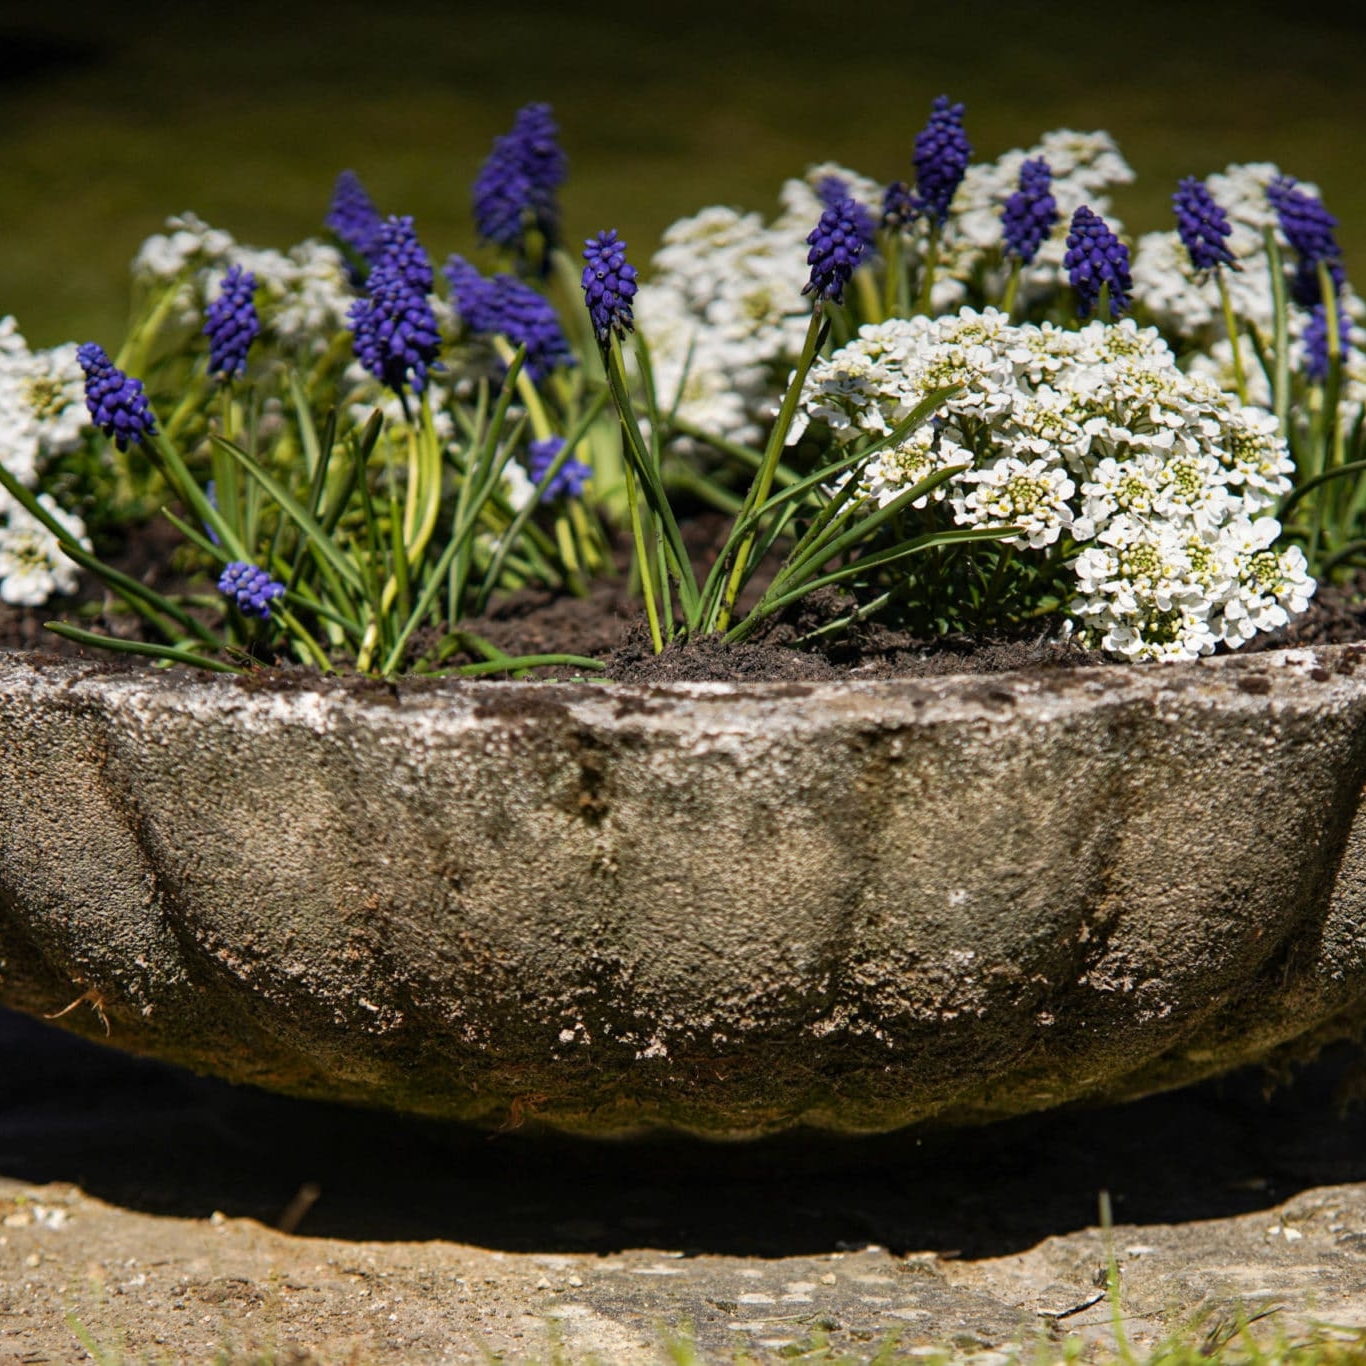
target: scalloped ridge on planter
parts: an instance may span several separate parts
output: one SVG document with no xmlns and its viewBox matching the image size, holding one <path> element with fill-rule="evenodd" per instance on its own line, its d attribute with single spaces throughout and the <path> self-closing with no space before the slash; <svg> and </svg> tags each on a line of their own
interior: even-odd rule
<svg viewBox="0 0 1366 1366">
<path fill-rule="evenodd" d="M 0 656 L 0 1003 L 49 1016 L 88 992 L 108 1016 L 113 1044 L 267 1087 L 497 1125 L 528 1117 L 589 1134 L 664 1127 L 741 1137 L 803 1124 L 850 1132 L 998 1117 L 1080 1099 L 1134 1096 L 1349 1033 L 1366 1019 L 1366 671 L 1366 649 L 1352 645 L 1140 668 L 1095 668 L 861 683 L 610 686 L 532 683 L 370 685 L 332 680 L 218 679 Z M 99 1030 L 84 1011 L 62 1020 Z"/>
</svg>

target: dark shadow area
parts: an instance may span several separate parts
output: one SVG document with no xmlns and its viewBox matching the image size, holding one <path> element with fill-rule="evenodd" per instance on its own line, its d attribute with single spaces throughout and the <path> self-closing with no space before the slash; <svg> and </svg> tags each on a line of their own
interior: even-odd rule
<svg viewBox="0 0 1366 1366">
<path fill-rule="evenodd" d="M 1311 1186 L 1366 1180 L 1366 1109 L 1343 1104 L 1363 1083 L 1363 1054 L 1341 1045 L 1274 1087 L 1257 1071 L 1120 1107 L 1063 1110 L 975 1130 L 843 1140 L 808 1132 L 733 1147 L 665 1137 L 637 1143 L 599 1143 L 525 1130 L 498 1135 L 377 1112 L 283 1098 L 120 1054 L 11 1012 L 0 1011 L 0 1175 L 32 1182 L 67 1181 L 115 1205 L 154 1214 L 205 1217 L 215 1211 L 272 1223 L 306 1182 L 322 1192 L 298 1230 L 308 1235 L 370 1240 L 444 1239 L 513 1252 L 609 1252 L 636 1247 L 772 1257 L 820 1253 L 876 1242 L 896 1252 L 928 1250 L 970 1258 L 1004 1255 L 1095 1222 L 1098 1190 L 1111 1190 L 1119 1222 L 1148 1225 L 1224 1217 L 1272 1206 Z"/>
<path fill-rule="evenodd" d="M 117 53 L 114 47 L 68 35 L 55 34 L 38 28 L 0 26 L 0 86 L 10 91 L 54 77 L 77 73 L 113 60 Z"/>
</svg>

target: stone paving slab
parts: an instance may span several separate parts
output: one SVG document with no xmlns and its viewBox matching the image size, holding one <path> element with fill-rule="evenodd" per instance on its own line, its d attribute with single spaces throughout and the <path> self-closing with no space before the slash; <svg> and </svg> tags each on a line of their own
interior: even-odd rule
<svg viewBox="0 0 1366 1366">
<path fill-rule="evenodd" d="M 187 1220 L 121 1210 L 64 1185 L 32 1187 L 6 1180 L 0 1184 L 0 1362 L 85 1362 L 77 1332 L 136 1359 L 212 1360 L 215 1351 L 297 1351 L 322 1361 L 463 1362 L 501 1355 L 516 1360 L 549 1360 L 557 1348 L 571 1360 L 635 1363 L 666 1362 L 667 1339 L 689 1333 L 707 1360 L 727 1360 L 743 1349 L 774 1355 L 825 1338 L 832 1349 L 869 1355 L 895 1334 L 897 1356 L 939 1346 L 974 1356 L 1068 1331 L 1098 1344 L 1109 1341 L 1110 1306 L 1094 1302 L 1105 1252 L 1097 1229 L 1055 1237 L 1018 1255 L 967 1262 L 923 1254 L 897 1257 L 881 1247 L 770 1259 L 684 1254 L 643 1246 L 611 1255 L 499 1252 L 450 1242 L 360 1242 L 284 1235 L 249 1219 Z M 1149 1344 L 1183 1321 L 1203 1318 L 1203 1332 L 1231 1329 L 1241 1308 L 1250 1315 L 1273 1307 L 1282 1330 L 1295 1333 L 1314 1321 L 1366 1329 L 1366 1184 L 1312 1189 L 1269 1211 L 1188 1225 L 1121 1226 L 1117 1231 L 1127 1335 Z"/>
<path fill-rule="evenodd" d="M 0 1364 L 89 1361 L 78 1333 L 135 1361 L 210 1361 L 216 1351 L 335 1363 L 533 1361 L 666 1362 L 668 1336 L 691 1332 L 704 1362 L 779 1358 L 819 1339 L 864 1361 L 894 1337 L 893 1357 L 912 1359 L 942 1346 L 989 1366 L 1013 1345 L 1072 1332 L 1099 1350 L 1109 1339 L 1109 1306 L 1095 1299 L 1107 1254 L 1095 1217 L 1098 1190 L 1112 1191 L 1126 1331 L 1140 1344 L 1197 1319 L 1217 1338 L 1244 1313 L 1272 1312 L 1261 1327 L 1295 1333 L 1313 1322 L 1366 1330 L 1366 1115 L 1339 1112 L 1361 1062 L 1343 1049 L 1264 1099 L 1257 1075 L 1107 1110 L 1067 1112 L 952 1134 L 835 1142 L 810 1135 L 737 1147 L 678 1142 L 604 1146 L 523 1131 L 494 1136 L 235 1089 L 84 1044 L 17 1017 L 0 1015 Z"/>
</svg>

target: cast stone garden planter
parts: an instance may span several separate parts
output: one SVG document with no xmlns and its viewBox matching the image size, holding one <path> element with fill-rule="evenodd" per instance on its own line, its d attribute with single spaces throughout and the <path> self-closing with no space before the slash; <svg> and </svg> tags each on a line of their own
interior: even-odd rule
<svg viewBox="0 0 1366 1366">
<path fill-rule="evenodd" d="M 1366 1016 L 1366 648 L 1334 647 L 1178 664 L 823 685 L 342 684 L 221 679 L 0 655 L 0 1003 L 47 1016 L 84 997 L 61 1021 L 125 1047 L 266 1087 L 496 1125 L 524 1119 L 603 1136 L 663 1127 L 737 1138 L 804 1124 L 849 1132 L 988 1119 L 1080 1099 L 1136 1096 L 1350 1033 Z"/>
</svg>

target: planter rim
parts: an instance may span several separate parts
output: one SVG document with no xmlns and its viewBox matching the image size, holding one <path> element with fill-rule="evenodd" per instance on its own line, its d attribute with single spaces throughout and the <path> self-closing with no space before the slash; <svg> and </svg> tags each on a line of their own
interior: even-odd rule
<svg viewBox="0 0 1366 1366">
<path fill-rule="evenodd" d="M 486 708 L 490 698 L 555 697 L 566 701 L 596 698 L 656 702 L 680 701 L 793 702 L 802 710 L 859 699 L 952 704 L 1007 690 L 1021 698 L 1175 691 L 1212 686 L 1255 696 L 1265 692 L 1259 678 L 1284 686 L 1297 679 L 1315 685 L 1329 681 L 1323 674 L 1350 679 L 1359 663 L 1366 667 L 1365 641 L 1229 653 L 1179 661 L 1031 666 L 1009 670 L 859 678 L 855 672 L 837 679 L 676 681 L 428 679 L 408 675 L 389 679 L 288 669 L 268 669 L 237 676 L 205 673 L 183 666 L 166 669 L 113 660 L 68 658 L 34 650 L 0 649 L 0 676 L 27 674 L 39 679 L 62 680 L 62 686 L 88 683 L 128 692 L 171 690 L 182 696 L 234 693 L 244 697 L 279 698 L 311 695 L 391 712 L 395 702 L 418 709 L 467 700 Z"/>
</svg>

